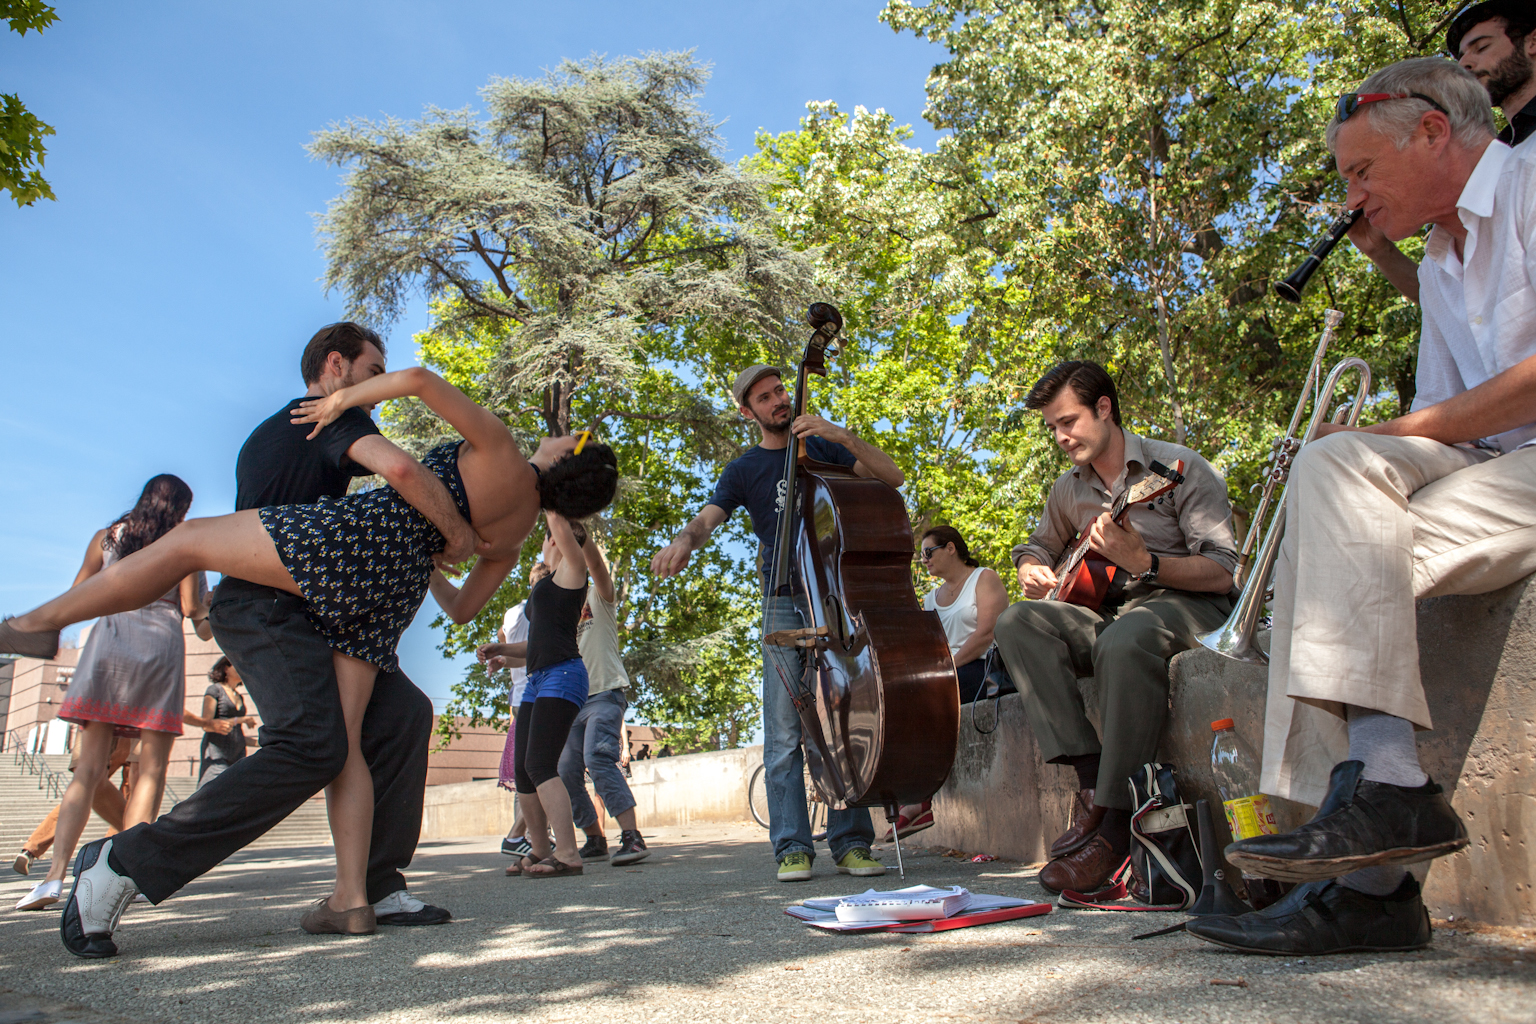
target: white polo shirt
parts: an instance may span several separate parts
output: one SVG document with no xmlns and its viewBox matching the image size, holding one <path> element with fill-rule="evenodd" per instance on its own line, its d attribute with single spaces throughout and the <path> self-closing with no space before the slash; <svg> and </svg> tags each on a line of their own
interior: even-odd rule
<svg viewBox="0 0 1536 1024">
<path fill-rule="evenodd" d="M 1495 140 L 1488 146 L 1457 200 L 1458 214 L 1467 231 L 1462 258 L 1457 257 L 1452 236 L 1440 226 L 1433 228 L 1426 242 L 1426 255 L 1419 268 L 1422 321 L 1414 411 L 1435 404 L 1475 387 L 1536 353 L 1536 149 L 1524 148 L 1518 157 L 1506 144 Z M 1505 453 L 1536 440 L 1535 422 L 1483 440 Z"/>
</svg>

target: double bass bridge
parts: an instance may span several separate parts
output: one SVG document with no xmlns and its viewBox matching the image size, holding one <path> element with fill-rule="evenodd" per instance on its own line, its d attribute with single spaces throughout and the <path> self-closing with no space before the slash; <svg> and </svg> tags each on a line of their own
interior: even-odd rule
<svg viewBox="0 0 1536 1024">
<path fill-rule="evenodd" d="M 780 630 L 769 633 L 764 637 L 763 643 L 775 646 L 804 649 L 809 648 L 822 649 L 829 645 L 830 629 L 824 625 L 819 627 L 784 630 Z"/>
</svg>

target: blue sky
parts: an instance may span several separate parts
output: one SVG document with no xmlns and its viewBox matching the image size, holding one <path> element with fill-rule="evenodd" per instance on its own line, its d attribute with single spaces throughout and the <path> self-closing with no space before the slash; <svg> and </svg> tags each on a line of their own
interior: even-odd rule
<svg viewBox="0 0 1536 1024">
<path fill-rule="evenodd" d="M 879 23 L 880 0 L 788 0 L 774 4 L 597 2 L 555 5 L 523 2 L 121 3 L 58 1 L 60 21 L 40 36 L 0 33 L 0 92 L 15 92 L 59 133 L 49 140 L 46 174 L 59 199 L 20 210 L 0 199 L 0 346 L 6 395 L 0 409 L 0 613 L 18 614 L 70 584 L 92 533 L 129 507 L 150 475 L 172 471 L 193 486 L 195 516 L 232 511 L 234 457 L 250 429 L 302 389 L 296 368 L 301 347 L 315 328 L 342 316 L 340 297 L 324 295 L 312 216 L 338 193 L 340 171 L 309 160 L 303 149 L 312 132 L 347 117 L 414 119 L 427 107 L 479 106 L 478 89 L 494 76 L 535 77 L 564 58 L 690 49 L 715 68 L 702 105 L 720 122 L 731 160 L 750 152 L 755 130 L 793 130 L 811 99 L 884 108 L 919 130 L 915 142 L 929 149 L 935 136 L 921 121 L 924 79 L 943 51 Z M 399 649 L 404 668 L 436 700 L 445 696 L 460 670 L 437 651 L 430 597 Z M 426 327 L 424 300 L 388 334 L 393 369 L 414 363 L 411 333 Z"/>
</svg>

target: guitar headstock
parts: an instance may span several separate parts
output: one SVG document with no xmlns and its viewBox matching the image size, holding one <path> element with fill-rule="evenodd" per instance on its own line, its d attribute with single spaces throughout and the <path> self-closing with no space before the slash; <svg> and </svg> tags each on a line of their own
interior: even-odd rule
<svg viewBox="0 0 1536 1024">
<path fill-rule="evenodd" d="M 1148 465 L 1149 475 L 1128 489 L 1124 495 L 1124 502 L 1127 506 L 1151 501 L 1171 491 L 1183 482 L 1184 460 L 1176 460 L 1174 467 L 1170 468 L 1154 460 Z"/>
</svg>

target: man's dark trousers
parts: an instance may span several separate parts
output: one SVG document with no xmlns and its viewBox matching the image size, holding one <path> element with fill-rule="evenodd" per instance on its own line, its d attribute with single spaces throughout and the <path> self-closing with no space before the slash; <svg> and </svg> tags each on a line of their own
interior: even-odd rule
<svg viewBox="0 0 1536 1024">
<path fill-rule="evenodd" d="M 330 649 L 304 614 L 305 601 L 296 595 L 226 577 L 215 593 L 210 616 L 217 642 L 240 673 L 263 718 L 258 748 L 153 823 L 141 824 L 114 837 L 113 861 L 156 904 L 267 832 L 335 778 L 345 763 L 348 745 Z M 378 674 L 362 728 L 362 751 L 372 774 L 375 802 L 367 884 L 370 903 L 406 887 L 401 870 L 410 863 L 419 838 L 432 718 L 431 701 L 401 672 Z"/>
</svg>

